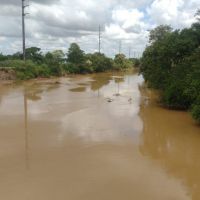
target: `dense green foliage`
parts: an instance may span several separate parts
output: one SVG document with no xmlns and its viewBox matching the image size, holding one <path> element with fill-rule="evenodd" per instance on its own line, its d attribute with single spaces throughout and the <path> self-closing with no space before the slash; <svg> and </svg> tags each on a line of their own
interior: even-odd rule
<svg viewBox="0 0 200 200">
<path fill-rule="evenodd" d="M 124 71 L 126 68 L 130 68 L 132 66 L 132 62 L 130 60 L 126 59 L 124 54 L 117 54 L 114 59 L 114 66 L 113 64 L 114 69 L 119 70 L 123 69 Z"/>
<path fill-rule="evenodd" d="M 150 32 L 150 45 L 146 49 L 143 54 L 141 61 L 141 66 L 140 70 L 148 84 L 151 87 L 162 91 L 162 100 L 163 104 L 170 108 L 179 109 L 183 109 L 190 110 L 194 118 L 200 122 L 200 21 L 198 21 L 189 28 L 181 30 L 173 30 L 168 26 L 160 26 Z"/>
<path fill-rule="evenodd" d="M 16 71 L 16 77 L 21 80 L 30 79 L 40 77 L 49 77 L 51 74 L 51 72 L 48 66 L 44 64 L 38 65 L 37 65 L 33 62 L 30 60 L 29 60 L 25 62 L 21 60 L 8 60 L 0 62 L 0 67 L 12 68 L 13 69 Z"/>
<path fill-rule="evenodd" d="M 22 61 L 22 54 L 18 52 L 12 55 L 7 55 L 7 56 L 0 54 L 0 68 L 11 68 L 16 71 L 16 75 L 18 79 L 22 80 L 40 77 L 60 76 L 66 74 L 71 73 L 75 74 L 78 73 L 82 74 L 86 73 L 101 72 L 113 70 L 125 70 L 133 67 L 134 64 L 136 64 L 135 60 L 128 59 L 122 54 L 115 55 L 115 59 L 108 58 L 104 54 L 100 53 L 87 54 L 82 50 L 80 48 L 76 43 L 72 43 L 66 54 L 61 50 L 56 50 L 52 52 L 48 52 L 45 54 L 42 53 L 40 48 L 33 47 L 26 49 L 26 62 Z"/>
</svg>

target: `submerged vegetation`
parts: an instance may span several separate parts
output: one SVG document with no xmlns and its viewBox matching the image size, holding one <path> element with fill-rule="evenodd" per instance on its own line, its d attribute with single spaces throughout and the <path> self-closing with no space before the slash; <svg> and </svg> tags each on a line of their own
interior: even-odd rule
<svg viewBox="0 0 200 200">
<path fill-rule="evenodd" d="M 198 18 L 200 11 L 197 14 L 197 22 L 193 24 L 190 28 L 186 28 L 182 30 L 172 30 L 171 26 L 167 26 L 162 25 L 156 28 L 150 32 L 149 46 L 145 50 L 142 57 L 140 70 L 144 77 L 150 87 L 160 90 L 162 95 L 162 101 L 164 105 L 170 108 L 174 109 L 178 109 L 189 110 L 194 118 L 200 123 L 200 19 Z"/>
<path fill-rule="evenodd" d="M 23 80 L 35 78 L 40 77 L 61 76 L 67 74 L 82 74 L 87 73 L 102 72 L 114 70 L 119 70 L 117 71 L 125 70 L 131 68 L 136 64 L 137 66 L 138 62 L 136 59 L 127 59 L 124 54 L 117 54 L 114 59 L 106 57 L 104 54 L 100 53 L 87 54 L 82 50 L 80 48 L 77 43 L 72 43 L 66 54 L 61 50 L 56 50 L 52 52 L 48 52 L 45 54 L 42 53 L 40 48 L 33 47 L 26 49 L 26 62 L 22 61 L 22 53 L 16 53 L 12 55 L 4 55 L 0 54 L 0 69 L 11 69 L 15 71 L 17 79 Z"/>
</svg>

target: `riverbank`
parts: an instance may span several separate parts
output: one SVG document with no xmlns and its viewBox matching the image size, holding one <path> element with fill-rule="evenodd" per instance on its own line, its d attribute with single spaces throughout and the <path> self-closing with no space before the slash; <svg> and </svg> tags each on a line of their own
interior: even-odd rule
<svg viewBox="0 0 200 200">
<path fill-rule="evenodd" d="M 102 74 L 106 72 L 92 73 L 84 73 L 86 74 L 78 73 L 63 73 L 62 75 L 54 76 L 42 77 L 38 76 L 37 78 L 31 78 L 24 80 L 23 79 L 21 80 L 17 78 L 17 72 L 15 70 L 11 69 L 7 69 L 3 68 L 5 69 L 0 69 L 0 83 L 2 84 L 15 83 L 17 81 L 26 81 L 31 80 L 40 81 L 44 81 L 61 78 L 61 77 L 65 78 L 63 77 L 83 76 L 89 75 Z M 105 73 L 113 73 L 122 74 L 126 73 L 127 74 L 136 73 L 138 72 L 138 68 L 128 68 L 130 69 L 120 70 L 109 70 Z"/>
<path fill-rule="evenodd" d="M 0 67 L 0 81 L 3 82 L 16 80 L 16 72 L 12 69 L 5 69 L 7 68 L 1 69 Z"/>
</svg>

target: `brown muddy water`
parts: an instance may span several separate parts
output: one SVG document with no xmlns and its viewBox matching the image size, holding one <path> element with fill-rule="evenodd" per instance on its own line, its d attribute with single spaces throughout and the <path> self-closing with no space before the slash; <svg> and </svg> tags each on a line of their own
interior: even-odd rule
<svg viewBox="0 0 200 200">
<path fill-rule="evenodd" d="M 143 78 L 135 74 L 115 74 L 108 73 L 95 75 L 75 76 L 64 78 L 39 81 L 29 81 L 24 83 L 0 86 L 0 200 L 7 200 L 131 200 L 200 200 L 200 128 L 192 120 L 189 114 L 184 112 L 170 111 L 159 107 L 155 101 L 153 92 L 143 88 Z"/>
</svg>

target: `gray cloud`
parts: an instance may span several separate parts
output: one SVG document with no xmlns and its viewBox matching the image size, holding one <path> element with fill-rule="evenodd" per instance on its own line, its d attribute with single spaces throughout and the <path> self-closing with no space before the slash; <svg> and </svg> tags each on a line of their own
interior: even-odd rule
<svg viewBox="0 0 200 200">
<path fill-rule="evenodd" d="M 25 3 L 34 3 L 45 4 L 49 5 L 51 4 L 58 3 L 61 1 L 59 0 L 25 0 Z M 1 0 L 0 3 L 0 5 L 15 5 L 20 6 L 21 4 L 21 0 Z"/>
<path fill-rule="evenodd" d="M 193 16 L 197 7 L 200 7 L 200 0 L 175 0 L 171 1 L 167 0 L 142 0 L 138 1 L 128 0 L 75 0 L 71 1 L 65 0 L 30 0 L 30 7 L 26 9 L 30 14 L 26 19 L 27 46 L 40 46 L 44 51 L 48 49 L 58 49 L 56 48 L 66 49 L 71 42 L 77 42 L 87 52 L 91 52 L 98 49 L 98 26 L 101 25 L 102 29 L 102 48 L 105 53 L 111 56 L 118 51 L 119 40 L 121 40 L 124 51 L 126 54 L 130 45 L 134 51 L 142 52 L 148 40 L 148 34 L 147 30 L 159 24 L 171 24 L 175 28 L 181 28 L 189 26 L 194 20 Z M 0 51 L 7 53 L 11 53 L 21 49 L 21 0 L 0 0 Z"/>
</svg>

